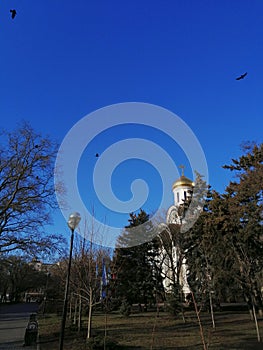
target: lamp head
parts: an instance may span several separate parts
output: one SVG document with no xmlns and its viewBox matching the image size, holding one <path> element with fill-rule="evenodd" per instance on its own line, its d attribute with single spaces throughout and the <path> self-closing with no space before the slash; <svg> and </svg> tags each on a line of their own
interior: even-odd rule
<svg viewBox="0 0 263 350">
<path fill-rule="evenodd" d="M 67 223 L 69 228 L 73 231 L 75 230 L 79 223 L 81 219 L 81 217 L 79 213 L 77 212 L 75 212 L 71 214 L 70 215 Z"/>
</svg>

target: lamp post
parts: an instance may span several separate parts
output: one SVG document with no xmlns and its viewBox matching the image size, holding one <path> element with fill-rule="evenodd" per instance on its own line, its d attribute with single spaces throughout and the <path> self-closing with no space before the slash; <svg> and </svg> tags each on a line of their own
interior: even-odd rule
<svg viewBox="0 0 263 350">
<path fill-rule="evenodd" d="M 48 283 L 48 279 L 50 275 L 50 274 L 49 270 L 47 273 L 46 271 L 46 277 L 47 275 L 46 282 L 45 290 L 44 299 L 43 313 L 43 317 L 45 314 L 46 307 L 47 297 L 47 293 Z"/>
<path fill-rule="evenodd" d="M 73 245 L 74 235 L 74 231 L 78 225 L 81 219 L 80 213 L 74 212 L 69 217 L 67 224 L 71 231 L 71 235 L 70 248 L 69 259 L 67 272 L 67 276 L 65 288 L 64 302 L 63 307 L 63 311 L 61 325 L 60 337 L 59 346 L 59 350 L 63 350 L 64 335 L 66 320 L 67 313 L 68 297 L 69 286 L 70 276 L 71 265 L 72 255 Z"/>
</svg>

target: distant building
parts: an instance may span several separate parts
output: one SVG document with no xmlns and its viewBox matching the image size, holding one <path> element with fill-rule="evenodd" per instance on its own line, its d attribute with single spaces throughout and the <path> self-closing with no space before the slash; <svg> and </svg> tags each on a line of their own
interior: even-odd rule
<svg viewBox="0 0 263 350">
<path fill-rule="evenodd" d="M 34 270 L 38 271 L 42 271 L 42 267 L 43 263 L 35 257 L 34 257 L 30 263 L 29 262 L 29 266 L 31 266 Z"/>
<path fill-rule="evenodd" d="M 40 260 L 38 258 L 34 257 L 30 263 L 29 261 L 29 266 L 31 266 L 35 271 L 44 273 L 46 276 L 46 283 L 45 287 L 37 288 L 32 288 L 25 293 L 23 298 L 25 302 L 39 302 L 44 299 L 47 287 L 48 280 L 50 275 L 52 275 L 55 270 L 59 267 L 60 263 L 54 263 L 52 264 L 44 263 Z"/>
<path fill-rule="evenodd" d="M 48 273 L 52 273 L 52 270 L 58 267 L 60 263 L 51 263 L 53 264 L 44 263 L 40 260 L 35 257 L 35 258 L 31 259 L 33 260 L 28 264 L 36 270 L 36 271 Z"/>
</svg>

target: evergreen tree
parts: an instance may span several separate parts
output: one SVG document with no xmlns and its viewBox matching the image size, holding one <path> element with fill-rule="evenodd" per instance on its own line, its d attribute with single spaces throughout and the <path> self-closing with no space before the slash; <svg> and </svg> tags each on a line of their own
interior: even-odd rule
<svg viewBox="0 0 263 350">
<path fill-rule="evenodd" d="M 113 271 L 116 277 L 114 281 L 114 293 L 117 298 L 125 299 L 129 304 L 136 303 L 142 303 L 146 305 L 155 301 L 157 291 L 162 286 L 161 275 L 158 260 L 159 253 L 158 248 L 157 241 L 151 238 L 155 236 L 155 230 L 149 218 L 149 216 L 143 209 L 138 214 L 130 213 L 129 224 L 125 228 L 117 243 L 113 260 Z"/>
<path fill-rule="evenodd" d="M 263 175 L 263 145 L 246 148 L 245 154 L 238 159 L 233 159 L 232 164 L 223 167 L 235 172 L 237 181 L 231 181 L 227 187 L 224 194 L 220 194 L 215 191 L 211 192 L 210 200 L 206 203 L 205 209 L 192 229 L 187 232 L 188 239 L 187 262 L 189 269 L 189 282 L 192 288 L 199 288 L 200 292 L 204 288 L 212 289 L 220 298 L 238 298 L 242 293 L 248 303 L 251 315 L 255 321 L 258 337 L 259 335 L 255 311 L 258 307 L 260 314 L 262 309 L 262 296 L 260 292 L 260 280 L 263 268 L 263 246 L 262 215 L 263 195 L 262 191 Z"/>
<path fill-rule="evenodd" d="M 226 190 L 226 194 L 225 198 L 228 203 L 229 215 L 228 228 L 227 235 L 230 247 L 239 271 L 237 278 L 244 295 L 250 306 L 256 305 L 262 315 L 262 296 L 260 291 L 259 276 L 263 269 L 263 228 L 262 224 L 263 202 L 263 190 L 262 186 L 263 180 L 263 144 L 259 145 L 246 146 L 246 153 L 237 160 L 233 159 L 231 165 L 223 167 L 236 173 L 238 180 L 230 183 Z"/>
</svg>

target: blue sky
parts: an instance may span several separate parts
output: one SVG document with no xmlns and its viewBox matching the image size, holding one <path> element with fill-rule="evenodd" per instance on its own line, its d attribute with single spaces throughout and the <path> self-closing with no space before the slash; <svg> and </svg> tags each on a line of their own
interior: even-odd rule
<svg viewBox="0 0 263 350">
<path fill-rule="evenodd" d="M 112 104 L 128 102 L 143 102 L 163 107 L 178 115 L 192 130 L 203 148 L 209 169 L 209 181 L 213 188 L 222 192 L 233 174 L 221 169 L 222 165 L 241 155 L 240 144 L 245 140 L 262 142 L 263 83 L 263 2 L 259 0 L 216 0 L 119 1 L 53 0 L 13 0 L 0 2 L 0 41 L 1 47 L 0 62 L 1 66 L 0 95 L 1 126 L 11 130 L 23 119 L 29 121 L 36 130 L 49 135 L 60 144 L 72 126 L 89 113 Z M 78 177 L 81 192 L 88 206 L 94 206 L 99 216 L 118 222 L 120 226 L 127 223 L 128 215 L 116 216 L 99 203 L 91 183 L 92 175 L 97 159 L 93 156 L 97 152 L 102 154 L 109 145 L 129 137 L 140 137 L 152 140 L 168 151 L 178 166 L 181 162 L 186 164 L 186 176 L 193 177 L 185 156 L 170 140 L 150 129 L 133 126 L 114 128 L 96 136 L 87 148 L 81 158 Z M 129 200 L 130 182 L 137 177 L 143 177 L 148 184 L 150 196 L 144 210 L 154 210 L 160 201 L 160 177 L 153 167 L 140 160 L 133 159 L 119 165 L 114 173 L 112 184 L 116 196 L 123 200 Z M 53 220 L 57 223 L 49 229 L 61 232 L 67 229 L 61 215 L 57 214 Z M 249 73 L 244 80 L 236 82 L 235 78 L 245 72 Z M 13 7 L 18 13 L 13 21 L 9 11 Z M 92 160 L 85 164 L 85 156 Z"/>
</svg>

